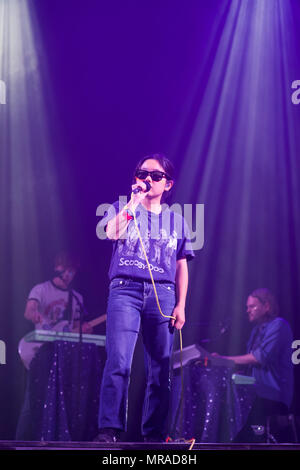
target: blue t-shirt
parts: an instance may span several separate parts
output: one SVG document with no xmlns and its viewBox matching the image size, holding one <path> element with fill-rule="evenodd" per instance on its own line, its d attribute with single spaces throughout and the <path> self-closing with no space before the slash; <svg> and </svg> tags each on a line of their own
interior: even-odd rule
<svg viewBox="0 0 300 470">
<path fill-rule="evenodd" d="M 294 378 L 293 377 L 293 366 L 291 358 L 291 347 L 293 338 L 291 329 L 289 325 L 283 318 L 278 317 L 259 325 L 255 326 L 251 334 L 248 344 L 247 351 L 253 354 L 259 364 L 252 366 L 252 375 L 256 378 L 257 390 L 258 395 L 268 399 L 282 402 L 289 407 L 292 403 Z"/>
<path fill-rule="evenodd" d="M 142 204 L 139 204 L 136 210 L 136 219 L 141 235 L 144 247 L 150 266 L 153 277 L 155 281 L 171 282 L 175 283 L 176 265 L 177 260 L 185 258 L 188 260 L 192 259 L 194 255 L 191 245 L 189 228 L 181 214 L 172 211 L 166 206 L 162 206 L 163 210 L 159 215 L 146 210 Z M 127 230 L 119 240 L 113 242 L 113 249 L 109 272 L 109 276 L 110 280 L 116 277 L 130 277 L 145 280 L 151 280 L 148 267 L 142 246 L 140 242 L 134 220 L 130 220 Z M 100 223 L 105 227 L 108 221 L 116 216 L 123 207 L 119 207 L 119 202 L 115 202 L 106 213 Z"/>
</svg>

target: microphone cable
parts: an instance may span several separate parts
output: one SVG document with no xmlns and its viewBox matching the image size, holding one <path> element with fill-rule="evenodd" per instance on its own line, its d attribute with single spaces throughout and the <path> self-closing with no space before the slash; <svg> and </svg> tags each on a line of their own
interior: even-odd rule
<svg viewBox="0 0 300 470">
<path fill-rule="evenodd" d="M 162 312 L 155 284 L 150 265 L 148 258 L 141 235 L 137 222 L 136 217 L 135 210 L 130 209 L 127 207 L 129 203 L 125 205 L 124 210 L 129 209 L 133 216 L 134 223 L 142 249 L 146 262 L 151 280 L 156 300 L 157 305 L 160 313 L 163 317 L 176 320 L 176 317 L 170 315 L 166 315 Z M 180 416 L 180 422 L 182 419 L 182 413 L 183 395 L 184 387 L 183 374 L 182 353 L 183 349 L 182 332 L 180 328 L 179 332 L 180 350 L 180 354 L 181 386 L 180 407 L 181 409 Z M 192 450 L 195 442 L 195 438 L 187 440 L 182 440 L 186 443 L 191 444 L 188 450 Z M 167 442 L 172 441 L 168 436 Z M 131 195 L 131 199 L 129 202 L 133 199 Z"/>
</svg>

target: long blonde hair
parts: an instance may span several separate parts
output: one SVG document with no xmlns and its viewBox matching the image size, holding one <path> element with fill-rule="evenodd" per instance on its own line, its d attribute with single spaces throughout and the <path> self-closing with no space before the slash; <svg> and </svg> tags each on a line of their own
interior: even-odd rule
<svg viewBox="0 0 300 470">
<path fill-rule="evenodd" d="M 251 297 L 255 297 L 256 298 L 263 304 L 268 303 L 270 307 L 270 311 L 265 315 L 270 318 L 274 318 L 278 316 L 279 314 L 279 307 L 276 299 L 272 292 L 267 288 L 258 288 L 253 291 L 250 295 Z"/>
</svg>

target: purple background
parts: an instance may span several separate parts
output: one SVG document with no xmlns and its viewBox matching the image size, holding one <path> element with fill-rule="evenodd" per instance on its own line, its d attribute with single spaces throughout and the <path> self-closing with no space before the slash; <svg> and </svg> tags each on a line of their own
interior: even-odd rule
<svg viewBox="0 0 300 470">
<path fill-rule="evenodd" d="M 246 296 L 256 287 L 270 287 L 278 297 L 282 315 L 291 322 L 295 339 L 300 338 L 299 297 L 300 106 L 291 102 L 291 83 L 300 77 L 300 7 L 297 1 L 209 1 L 106 2 L 90 0 L 82 2 L 44 0 L 27 2 L 30 15 L 17 32 L 13 28 L 20 2 L 13 2 L 6 10 L 2 49 L 4 57 L 0 76 L 7 84 L 7 105 L 0 105 L 1 199 L 1 289 L 2 309 L 0 338 L 7 343 L 7 366 L 1 366 L 1 414 L 0 439 L 12 439 L 23 393 L 24 372 L 16 353 L 18 341 L 32 327 L 23 318 L 26 297 L 32 286 L 49 278 L 55 253 L 62 247 L 71 247 L 80 254 L 83 264 L 75 285 L 84 296 L 88 310 L 96 316 L 105 312 L 108 282 L 107 274 L 110 256 L 110 245 L 96 238 L 96 208 L 100 203 L 116 201 L 119 195 L 128 195 L 135 163 L 147 153 L 163 152 L 174 162 L 177 178 L 173 202 L 205 204 L 205 244 L 190 266 L 190 287 L 187 305 L 187 323 L 183 331 L 184 345 L 206 338 L 217 338 L 221 325 L 229 326 L 221 340 L 205 344 L 210 349 L 220 348 L 218 352 L 243 353 L 250 330 L 245 312 Z M 143 393 L 142 361 L 135 357 L 131 398 L 136 402 Z M 128 437 L 139 438 L 139 422 L 130 417 Z M 20 55 L 14 57 L 13 37 L 20 42 Z M 299 415 L 300 404 L 296 397 L 294 406 Z M 31 25 L 31 49 L 27 28 Z M 297 388 L 299 372 L 295 366 Z"/>
</svg>

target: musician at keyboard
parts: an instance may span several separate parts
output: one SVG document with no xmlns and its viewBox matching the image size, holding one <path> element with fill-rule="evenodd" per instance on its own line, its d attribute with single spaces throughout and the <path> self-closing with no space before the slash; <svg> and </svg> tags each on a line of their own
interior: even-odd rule
<svg viewBox="0 0 300 470">
<path fill-rule="evenodd" d="M 238 356 L 222 356 L 216 353 L 211 354 L 198 344 L 188 346 L 181 352 L 175 350 L 173 364 L 174 373 L 172 388 L 172 417 L 170 429 L 171 436 L 177 438 L 194 436 L 199 442 L 257 442 L 260 438 L 265 439 L 264 435 L 257 437 L 252 430 L 252 425 L 265 425 L 267 415 L 279 414 L 283 415 L 289 412 L 293 393 L 293 374 L 291 356 L 292 332 L 287 321 L 279 317 L 277 303 L 272 293 L 267 289 L 257 289 L 250 294 L 247 300 L 247 311 L 250 323 L 254 326 L 251 334 L 246 353 Z M 182 380 L 186 386 L 180 402 L 179 398 Z M 182 362 L 184 377 L 181 379 L 180 368 Z"/>
<path fill-rule="evenodd" d="M 256 397 L 245 428 L 238 439 L 250 438 L 248 431 L 251 424 L 265 423 L 266 417 L 274 414 L 285 415 L 289 412 L 293 396 L 293 368 L 291 358 L 292 331 L 288 322 L 278 316 L 278 304 L 273 294 L 267 288 L 259 288 L 252 292 L 247 299 L 247 311 L 249 322 L 254 325 L 247 347 L 247 354 L 232 356 L 221 356 L 233 361 L 237 366 L 246 366 L 246 374 L 255 377 L 255 387 Z"/>
</svg>

